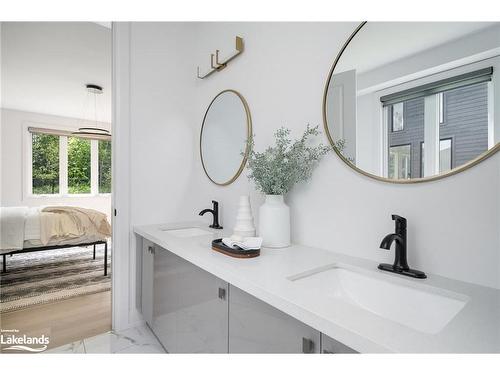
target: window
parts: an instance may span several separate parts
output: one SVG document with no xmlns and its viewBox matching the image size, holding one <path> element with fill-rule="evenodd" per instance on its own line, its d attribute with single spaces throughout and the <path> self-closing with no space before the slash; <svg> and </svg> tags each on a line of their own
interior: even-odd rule
<svg viewBox="0 0 500 375">
<path fill-rule="evenodd" d="M 33 134 L 32 139 L 32 190 L 33 194 L 59 194 L 59 137 L 57 136 L 45 134 Z"/>
<path fill-rule="evenodd" d="M 444 107 L 445 105 L 444 100 L 445 102 L 444 93 L 445 92 L 440 92 L 438 95 L 439 113 L 439 121 L 440 125 L 444 123 L 445 121 L 445 111 Z"/>
<path fill-rule="evenodd" d="M 446 172 L 452 169 L 452 142 L 451 138 L 447 138 L 449 139 L 441 139 L 439 145 L 439 172 L 441 173 Z"/>
<path fill-rule="evenodd" d="M 111 144 L 110 140 L 82 138 L 73 136 L 70 132 L 50 129 L 28 127 L 31 149 L 31 154 L 28 159 L 28 182 L 27 190 L 28 194 L 40 195 L 95 194 L 106 194 L 111 193 Z"/>
<path fill-rule="evenodd" d="M 404 129 L 404 104 L 402 101 L 401 103 L 397 103 L 392 105 L 392 132 L 395 132 L 400 131 Z"/>
<path fill-rule="evenodd" d="M 446 139 L 441 139 L 439 143 L 439 173 L 443 173 L 448 171 L 452 169 L 452 141 L 451 137 Z M 420 176 L 424 178 L 424 142 L 421 142 L 421 154 L 420 165 L 421 163 L 420 172 Z"/>
<path fill-rule="evenodd" d="M 385 159 L 383 173 L 391 178 L 404 178 L 408 175 L 424 177 L 446 172 L 467 163 L 491 148 L 492 128 L 493 130 L 491 111 L 488 103 L 492 103 L 493 69 L 489 67 L 436 81 L 379 97 L 383 108 L 387 108 L 384 113 L 383 134 L 388 135 L 384 144 L 385 153 L 384 158 L 389 154 L 389 159 Z M 415 155 L 408 163 L 410 169 L 403 173 L 404 168 L 402 158 L 404 154 L 399 145 L 412 145 L 414 150 L 420 150 L 420 155 Z M 426 164 L 424 169 L 424 140 L 425 142 Z"/>
<path fill-rule="evenodd" d="M 91 142 L 89 139 L 85 139 L 73 137 L 68 137 L 68 194 L 87 194 L 91 192 Z"/>
<path fill-rule="evenodd" d="M 407 179 L 411 177 L 411 145 L 402 145 L 398 146 L 391 146 L 389 149 L 389 178 L 394 179 Z"/>
<path fill-rule="evenodd" d="M 99 176 L 99 193 L 111 193 L 111 142 L 107 141 L 99 140 L 98 146 Z"/>
</svg>

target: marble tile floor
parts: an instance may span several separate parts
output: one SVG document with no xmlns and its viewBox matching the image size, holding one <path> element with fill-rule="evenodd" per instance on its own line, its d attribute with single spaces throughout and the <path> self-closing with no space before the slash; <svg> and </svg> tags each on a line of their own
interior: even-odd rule
<svg viewBox="0 0 500 375">
<path fill-rule="evenodd" d="M 131 354 L 135 353 L 139 354 L 146 353 L 165 353 L 165 351 L 147 325 L 143 325 L 118 332 L 112 331 L 78 341 L 45 351 L 44 353 L 59 354 L 69 354 L 100 353 L 105 354 L 116 353 Z"/>
</svg>

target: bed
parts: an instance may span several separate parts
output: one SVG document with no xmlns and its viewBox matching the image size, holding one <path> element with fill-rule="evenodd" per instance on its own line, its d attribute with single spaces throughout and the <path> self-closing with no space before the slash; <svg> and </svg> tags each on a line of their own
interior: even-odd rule
<svg viewBox="0 0 500 375">
<path fill-rule="evenodd" d="M 93 246 L 93 259 L 95 259 L 96 245 L 104 245 L 104 275 L 107 275 L 108 240 L 111 235 L 111 227 L 105 214 L 98 211 L 81 207 L 65 206 L 49 206 L 45 207 L 2 207 L 0 211 L 0 253 L 2 257 L 2 273 L 7 272 L 7 256 L 30 252 L 86 246 Z"/>
</svg>

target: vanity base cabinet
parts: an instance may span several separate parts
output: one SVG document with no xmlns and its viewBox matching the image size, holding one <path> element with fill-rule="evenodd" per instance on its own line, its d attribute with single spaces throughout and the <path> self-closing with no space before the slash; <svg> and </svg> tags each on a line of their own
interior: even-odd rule
<svg viewBox="0 0 500 375">
<path fill-rule="evenodd" d="M 142 245 L 141 305 L 143 317 L 167 352 L 174 353 L 357 353 L 352 349 L 312 328 L 238 288 L 233 286 L 167 250 L 143 238 Z"/>
<path fill-rule="evenodd" d="M 322 333 L 321 336 L 321 353 L 328 354 L 351 354 L 358 353 L 353 349 L 330 337 Z"/>
<path fill-rule="evenodd" d="M 151 326 L 153 321 L 153 288 L 154 260 L 155 245 L 151 242 L 143 238 L 142 245 L 142 259 L 141 282 L 142 280 L 141 289 L 141 308 L 144 319 L 149 326 Z"/>
<path fill-rule="evenodd" d="M 243 291 L 231 285 L 229 292 L 229 353 L 320 353 L 320 333 L 312 328 Z"/>
<path fill-rule="evenodd" d="M 157 248 L 155 254 L 154 268 L 153 307 L 153 320 L 152 329 L 166 350 L 171 353 L 227 353 L 228 347 L 228 304 L 227 299 L 228 283 L 201 269 L 189 262 L 162 248 Z"/>
</svg>

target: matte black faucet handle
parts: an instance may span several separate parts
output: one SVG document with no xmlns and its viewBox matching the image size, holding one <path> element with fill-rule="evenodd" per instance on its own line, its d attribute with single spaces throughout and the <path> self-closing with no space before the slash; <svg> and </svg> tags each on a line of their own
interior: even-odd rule
<svg viewBox="0 0 500 375">
<path fill-rule="evenodd" d="M 391 215 L 392 219 L 396 222 L 396 225 L 404 225 L 402 226 L 406 227 L 407 220 L 404 217 L 394 214 Z"/>
<path fill-rule="evenodd" d="M 218 201 L 212 200 L 213 206 L 214 208 L 218 207 Z"/>
<path fill-rule="evenodd" d="M 407 222 L 406 218 L 403 217 L 398 215 L 392 214 L 392 220 L 396 221 L 395 222 L 395 232 L 398 234 L 406 233 Z"/>
</svg>

